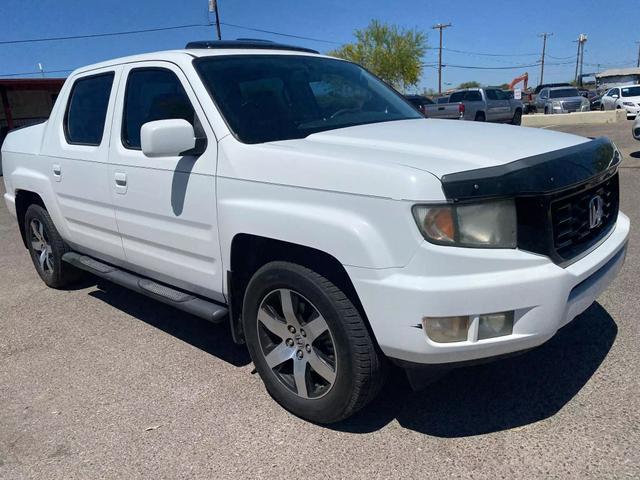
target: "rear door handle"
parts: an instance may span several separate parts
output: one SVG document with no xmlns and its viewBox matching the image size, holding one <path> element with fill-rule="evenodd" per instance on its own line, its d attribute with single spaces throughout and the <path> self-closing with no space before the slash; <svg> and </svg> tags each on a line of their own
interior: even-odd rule
<svg viewBox="0 0 640 480">
<path fill-rule="evenodd" d="M 54 179 L 58 182 L 62 181 L 61 180 L 61 166 L 58 164 L 53 164 L 52 168 Z"/>
<path fill-rule="evenodd" d="M 122 194 L 126 193 L 127 189 L 127 178 L 126 173 L 122 172 L 115 172 L 114 176 L 115 184 L 115 188 L 116 192 Z"/>
</svg>

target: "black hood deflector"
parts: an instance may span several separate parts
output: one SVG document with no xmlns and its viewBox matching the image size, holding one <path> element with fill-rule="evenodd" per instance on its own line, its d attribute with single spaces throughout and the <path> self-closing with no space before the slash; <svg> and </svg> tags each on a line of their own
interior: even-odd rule
<svg viewBox="0 0 640 480">
<path fill-rule="evenodd" d="M 577 185 L 599 176 L 603 179 L 614 174 L 621 160 L 619 152 L 607 137 L 599 137 L 591 141 L 554 151 L 517 160 L 503 165 L 444 175 L 441 179 L 445 195 L 449 200 L 456 201 L 510 197 L 551 193 Z"/>
</svg>

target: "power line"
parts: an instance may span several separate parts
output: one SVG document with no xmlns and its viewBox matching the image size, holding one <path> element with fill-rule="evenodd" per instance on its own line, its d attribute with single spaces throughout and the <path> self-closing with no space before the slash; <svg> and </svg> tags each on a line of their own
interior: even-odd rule
<svg viewBox="0 0 640 480">
<path fill-rule="evenodd" d="M 507 54 L 499 54 L 495 53 L 477 52 L 460 50 L 449 48 L 444 48 L 442 49 L 450 52 L 466 54 L 483 56 L 500 57 L 525 56 L 537 56 L 539 53 L 529 53 Z"/>
<path fill-rule="evenodd" d="M 62 70 L 57 70 L 35 71 L 30 72 L 8 73 L 0 73 L 0 77 L 12 77 L 30 75 L 48 73 L 46 74 L 53 73 L 66 73 L 71 72 L 74 70 L 72 69 L 66 69 Z"/>
<path fill-rule="evenodd" d="M 269 30 L 251 27 L 228 23 L 224 22 L 220 22 L 221 25 L 251 31 L 286 37 L 312 41 L 317 42 L 339 45 L 343 44 L 340 42 L 333 41 L 322 39 L 293 34 L 282 33 Z"/>
<path fill-rule="evenodd" d="M 194 24 L 171 26 L 136 30 L 115 32 L 98 33 L 94 34 L 77 35 L 60 37 L 32 38 L 33 39 L 10 40 L 0 41 L 0 45 L 18 44 L 42 42 L 82 39 L 101 37 L 106 37 L 124 35 L 136 34 L 181 29 L 212 26 L 213 24 L 210 22 L 206 24 Z"/>
<path fill-rule="evenodd" d="M 488 70 L 501 70 L 516 69 L 534 67 L 540 66 L 540 62 L 524 65 L 502 66 L 497 67 L 493 66 L 464 65 L 446 64 L 441 65 L 444 68 L 456 68 L 465 69 Z M 555 63 L 547 63 L 547 65 L 555 66 L 572 64 L 574 62 L 559 62 Z M 422 66 L 430 67 L 433 65 L 426 64 Z"/>
</svg>

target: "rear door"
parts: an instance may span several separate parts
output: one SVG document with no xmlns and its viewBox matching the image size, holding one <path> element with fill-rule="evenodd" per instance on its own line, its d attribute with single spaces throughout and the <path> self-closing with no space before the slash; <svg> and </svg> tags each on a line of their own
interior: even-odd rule
<svg viewBox="0 0 640 480">
<path fill-rule="evenodd" d="M 109 137 L 121 67 L 115 66 L 80 74 L 73 78 L 68 96 L 62 95 L 59 99 L 66 98 L 66 106 L 57 109 L 50 121 L 54 126 L 47 135 L 43 150 L 49 154 L 49 174 L 58 205 L 67 231 L 67 240 L 75 249 L 119 264 L 125 257 L 115 218 L 108 176 Z"/>
<path fill-rule="evenodd" d="M 116 103 L 111 143 L 109 180 L 115 213 L 127 261 L 131 269 L 141 274 L 217 300 L 222 300 L 222 273 L 217 225 L 215 176 L 217 157 L 217 141 L 200 105 L 184 73 L 174 64 L 167 62 L 141 62 L 123 67 L 120 92 Z M 193 125 L 197 136 L 207 141 L 204 154 L 151 158 L 146 157 L 141 150 L 140 129 L 145 122 L 174 118 L 184 119 Z"/>
<path fill-rule="evenodd" d="M 504 102 L 499 99 L 497 89 L 485 89 L 486 105 L 486 119 L 489 121 L 500 121 L 504 114 Z"/>
<path fill-rule="evenodd" d="M 503 91 L 499 89 L 495 89 L 496 95 L 499 102 L 499 115 L 498 120 L 503 122 L 511 120 L 513 116 L 511 109 L 511 103 L 509 98 L 507 94 Z"/>
</svg>

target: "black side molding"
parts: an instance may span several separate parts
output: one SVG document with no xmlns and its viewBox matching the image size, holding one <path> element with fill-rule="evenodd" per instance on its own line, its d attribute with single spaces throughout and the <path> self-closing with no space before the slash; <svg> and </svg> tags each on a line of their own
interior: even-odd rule
<svg viewBox="0 0 640 480">
<path fill-rule="evenodd" d="M 228 309 L 224 306 L 216 303 L 170 287 L 126 271 L 84 255 L 73 252 L 67 252 L 61 257 L 64 261 L 76 267 L 129 289 L 160 301 L 173 307 L 189 313 L 214 323 L 222 323 L 228 317 Z"/>
<path fill-rule="evenodd" d="M 562 190 L 581 183 L 601 175 L 602 180 L 614 174 L 621 160 L 620 155 L 610 140 L 604 136 L 590 141 L 566 148 L 517 160 L 503 165 L 444 175 L 441 179 L 445 196 L 450 200 L 459 201 L 542 194 Z"/>
</svg>

